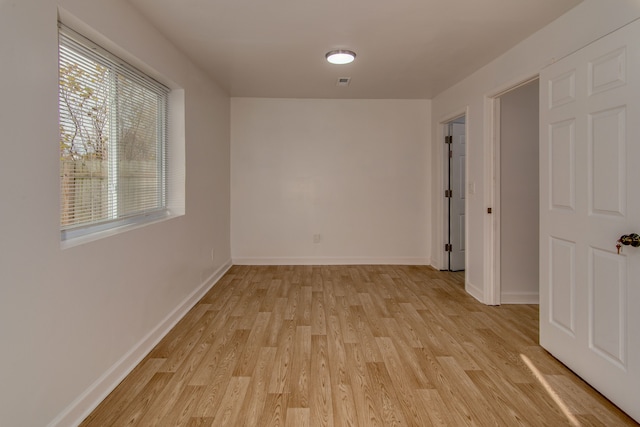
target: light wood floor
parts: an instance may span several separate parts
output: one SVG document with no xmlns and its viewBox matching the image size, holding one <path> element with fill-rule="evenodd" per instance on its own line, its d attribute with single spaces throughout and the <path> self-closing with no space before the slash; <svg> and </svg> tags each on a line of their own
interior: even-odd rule
<svg viewBox="0 0 640 427">
<path fill-rule="evenodd" d="M 613 426 L 638 425 L 538 346 L 538 309 L 534 305 L 483 306 L 463 291 L 463 274 L 438 272 L 428 267 L 394 266 L 279 266 L 257 267 L 235 266 L 213 288 L 81 425 L 86 426 L 136 425 L 151 426 L 485 426 Z"/>
</svg>

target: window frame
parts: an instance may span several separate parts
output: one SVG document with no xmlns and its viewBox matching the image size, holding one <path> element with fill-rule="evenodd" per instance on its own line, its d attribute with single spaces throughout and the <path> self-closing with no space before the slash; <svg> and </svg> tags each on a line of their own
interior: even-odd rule
<svg viewBox="0 0 640 427">
<path fill-rule="evenodd" d="M 69 246 L 102 237 L 126 229 L 134 228 L 170 217 L 169 204 L 169 119 L 170 115 L 169 104 L 171 90 L 148 73 L 131 64 L 59 21 L 58 26 L 58 72 L 60 80 L 61 58 L 60 50 L 63 45 L 74 53 L 108 68 L 110 74 L 115 73 L 111 79 L 111 89 L 115 88 L 117 76 L 121 74 L 144 88 L 153 87 L 152 93 L 158 96 L 156 119 L 156 164 L 158 206 L 152 209 L 141 209 L 129 214 L 121 214 L 117 201 L 114 207 L 106 209 L 108 213 L 106 217 L 96 221 L 90 221 L 77 224 L 63 225 L 63 209 L 62 202 L 59 209 L 60 239 L 63 246 Z M 114 151 L 108 158 L 108 181 L 118 180 L 118 169 L 117 155 L 113 155 L 118 149 L 118 142 L 109 144 L 108 151 Z M 116 97 L 109 100 L 112 110 L 116 110 L 117 104 Z M 114 193 L 116 198 L 122 194 L 122 190 L 116 184 Z M 58 105 L 60 109 L 61 99 L 61 90 L 59 81 L 58 86 Z M 62 172 L 59 178 L 60 197 L 62 200 Z M 58 116 L 59 125 L 62 125 L 62 116 L 59 109 Z M 112 136 L 117 133 L 111 128 L 108 133 Z M 115 120 L 109 127 L 113 128 L 117 126 Z M 62 146 L 59 152 L 62 158 Z M 114 116 L 118 113 L 109 112 Z"/>
</svg>

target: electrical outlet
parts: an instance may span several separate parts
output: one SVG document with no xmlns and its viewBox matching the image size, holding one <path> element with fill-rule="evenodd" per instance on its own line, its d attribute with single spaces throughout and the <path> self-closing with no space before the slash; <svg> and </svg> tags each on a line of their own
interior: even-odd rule
<svg viewBox="0 0 640 427">
<path fill-rule="evenodd" d="M 314 234 L 313 237 L 313 243 L 317 243 L 316 244 L 321 242 L 321 234 Z"/>
</svg>

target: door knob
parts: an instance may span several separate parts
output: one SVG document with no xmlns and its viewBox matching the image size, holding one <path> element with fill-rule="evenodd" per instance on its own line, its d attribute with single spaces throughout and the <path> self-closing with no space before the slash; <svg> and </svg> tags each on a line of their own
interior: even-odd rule
<svg viewBox="0 0 640 427">
<path fill-rule="evenodd" d="M 620 250 L 622 246 L 622 245 L 635 247 L 639 247 L 640 245 L 640 235 L 639 235 L 635 233 L 632 233 L 628 235 L 622 235 L 617 241 L 616 247 L 618 252 L 618 254 L 620 254 Z"/>
<path fill-rule="evenodd" d="M 626 235 L 622 235 L 618 241 L 621 244 L 626 246 L 639 247 L 640 245 L 640 235 L 639 235 L 635 233 L 631 233 L 633 234 Z"/>
</svg>

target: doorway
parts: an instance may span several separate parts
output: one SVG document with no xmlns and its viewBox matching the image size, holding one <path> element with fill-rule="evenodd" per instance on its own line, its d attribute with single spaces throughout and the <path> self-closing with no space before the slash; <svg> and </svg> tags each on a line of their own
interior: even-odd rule
<svg viewBox="0 0 640 427">
<path fill-rule="evenodd" d="M 466 116 L 462 115 L 444 124 L 445 146 L 444 154 L 445 212 L 445 269 L 451 271 L 465 271 L 466 219 L 465 213 L 466 203 L 465 197 L 466 181 Z"/>
<path fill-rule="evenodd" d="M 495 284 L 499 298 L 496 304 L 537 304 L 539 300 L 539 80 L 537 78 L 505 92 L 494 98 L 495 112 L 495 187 L 494 192 L 495 220 Z"/>
</svg>

